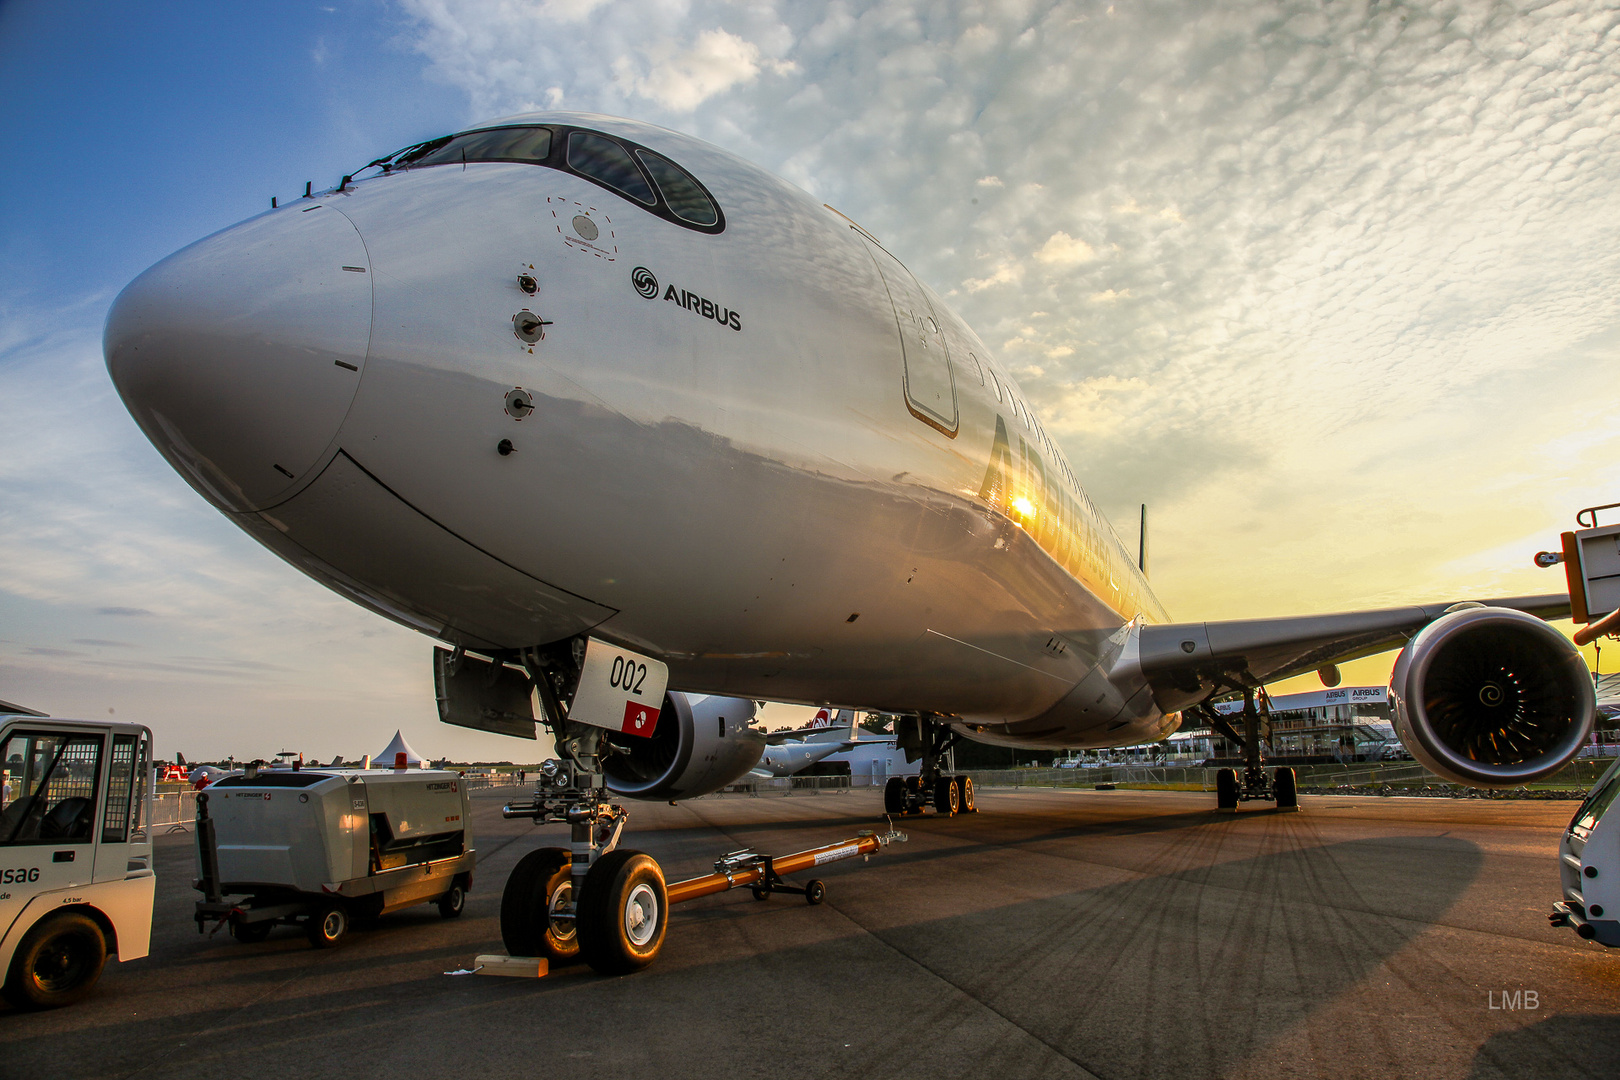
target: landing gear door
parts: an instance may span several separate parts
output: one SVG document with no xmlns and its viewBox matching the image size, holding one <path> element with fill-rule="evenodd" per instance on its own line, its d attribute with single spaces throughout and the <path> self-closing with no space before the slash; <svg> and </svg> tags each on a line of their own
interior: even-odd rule
<svg viewBox="0 0 1620 1080">
<path fill-rule="evenodd" d="M 527 739 L 536 739 L 531 683 L 525 673 L 504 665 L 434 647 L 434 680 L 440 718 L 445 723 Z"/>
<path fill-rule="evenodd" d="M 951 362 L 943 328 L 926 294 L 914 277 L 899 261 L 865 235 L 860 233 L 880 272 L 894 310 L 902 348 L 904 389 L 908 410 L 918 419 L 953 439 L 959 429 L 959 416 Z"/>
</svg>

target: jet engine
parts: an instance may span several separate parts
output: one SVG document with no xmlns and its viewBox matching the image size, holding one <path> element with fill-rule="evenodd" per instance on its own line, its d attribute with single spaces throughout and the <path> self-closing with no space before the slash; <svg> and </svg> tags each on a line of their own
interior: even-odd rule
<svg viewBox="0 0 1620 1080">
<path fill-rule="evenodd" d="M 1408 751 L 1432 772 L 1450 781 L 1486 788 L 1501 788 L 1530 783 L 1553 773 L 1576 755 L 1590 733 L 1595 713 L 1594 683 L 1581 655 L 1568 639 L 1534 616 L 1511 609 L 1473 606 L 1444 614 L 1414 636 L 1399 656 L 1391 674 L 1390 697 L 1396 730 Z"/>
<path fill-rule="evenodd" d="M 759 762 L 766 744 L 765 734 L 753 726 L 757 706 L 752 700 L 668 692 L 652 737 L 642 738 L 616 734 L 609 737 L 613 750 L 602 758 L 608 788 L 620 796 L 649 800 L 671 800 L 695 797 L 713 792 L 745 776 Z"/>
</svg>

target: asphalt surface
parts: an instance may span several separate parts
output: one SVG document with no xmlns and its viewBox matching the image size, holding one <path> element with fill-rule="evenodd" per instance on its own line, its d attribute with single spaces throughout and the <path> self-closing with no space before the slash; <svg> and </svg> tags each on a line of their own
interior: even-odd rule
<svg viewBox="0 0 1620 1080">
<path fill-rule="evenodd" d="M 759 904 L 743 889 L 678 906 L 659 962 L 636 975 L 605 979 L 580 966 L 537 980 L 445 975 L 499 946 L 499 888 L 522 853 L 564 840 L 561 827 L 502 821 L 497 808 L 512 792 L 474 793 L 480 869 L 464 916 L 443 921 L 431 905 L 388 916 L 335 950 L 313 951 L 294 927 L 253 946 L 198 934 L 191 920 L 191 838 L 160 838 L 152 956 L 109 967 L 93 997 L 50 1014 L 0 1011 L 0 1080 L 67 1077 L 350 1078 L 358 1076 L 587 1077 L 841 1076 L 888 1077 L 1552 1078 L 1620 1075 L 1620 955 L 1547 926 L 1545 910 L 1557 896 L 1556 839 L 1574 804 L 1337 797 L 1305 798 L 1305 813 L 1214 815 L 1210 794 L 1040 791 L 981 792 L 978 815 L 902 821 L 911 839 L 871 859 L 826 866 L 827 902 L 817 908 L 783 895 Z M 879 821 L 876 791 L 635 805 L 625 845 L 653 853 L 671 880 L 706 872 L 715 856 L 747 845 L 778 855 L 853 835 Z"/>
</svg>

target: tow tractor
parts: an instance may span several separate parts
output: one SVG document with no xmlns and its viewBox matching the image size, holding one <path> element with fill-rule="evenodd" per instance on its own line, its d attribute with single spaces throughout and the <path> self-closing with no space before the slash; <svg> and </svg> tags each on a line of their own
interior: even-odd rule
<svg viewBox="0 0 1620 1080">
<path fill-rule="evenodd" d="M 110 953 L 124 963 L 148 954 L 155 888 L 149 832 L 151 732 L 145 726 L 123 723 L 67 721 L 0 702 L 0 945 L 0 971 L 5 971 L 4 996 L 17 1008 L 50 1008 L 70 1004 L 92 991 Z"/>
</svg>

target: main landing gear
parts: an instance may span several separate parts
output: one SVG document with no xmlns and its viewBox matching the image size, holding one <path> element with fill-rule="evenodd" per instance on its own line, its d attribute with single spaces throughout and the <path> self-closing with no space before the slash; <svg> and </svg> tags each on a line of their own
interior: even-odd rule
<svg viewBox="0 0 1620 1080">
<path fill-rule="evenodd" d="M 1217 808 L 1220 813 L 1235 813 L 1241 801 L 1260 800 L 1274 801 L 1278 811 L 1300 811 L 1295 770 L 1289 767 L 1275 767 L 1269 777 L 1263 764 L 1262 745 L 1262 726 L 1269 738 L 1269 715 L 1263 720 L 1256 707 L 1254 688 L 1244 686 L 1243 733 L 1239 735 L 1224 717 L 1205 707 L 1206 718 L 1217 731 L 1244 748 L 1245 766 L 1240 777 L 1236 769 L 1221 768 L 1216 775 Z"/>
<path fill-rule="evenodd" d="M 957 740 L 958 736 L 943 725 L 925 718 L 908 721 L 916 726 L 902 737 L 902 745 L 909 751 L 914 748 L 921 751 L 922 765 L 918 776 L 890 778 L 885 785 L 884 808 L 887 815 L 915 815 L 924 813 L 930 804 L 939 815 L 953 817 L 959 813 L 976 813 L 976 805 L 972 778 L 964 775 L 945 775 L 943 767 L 947 753 Z"/>
</svg>

